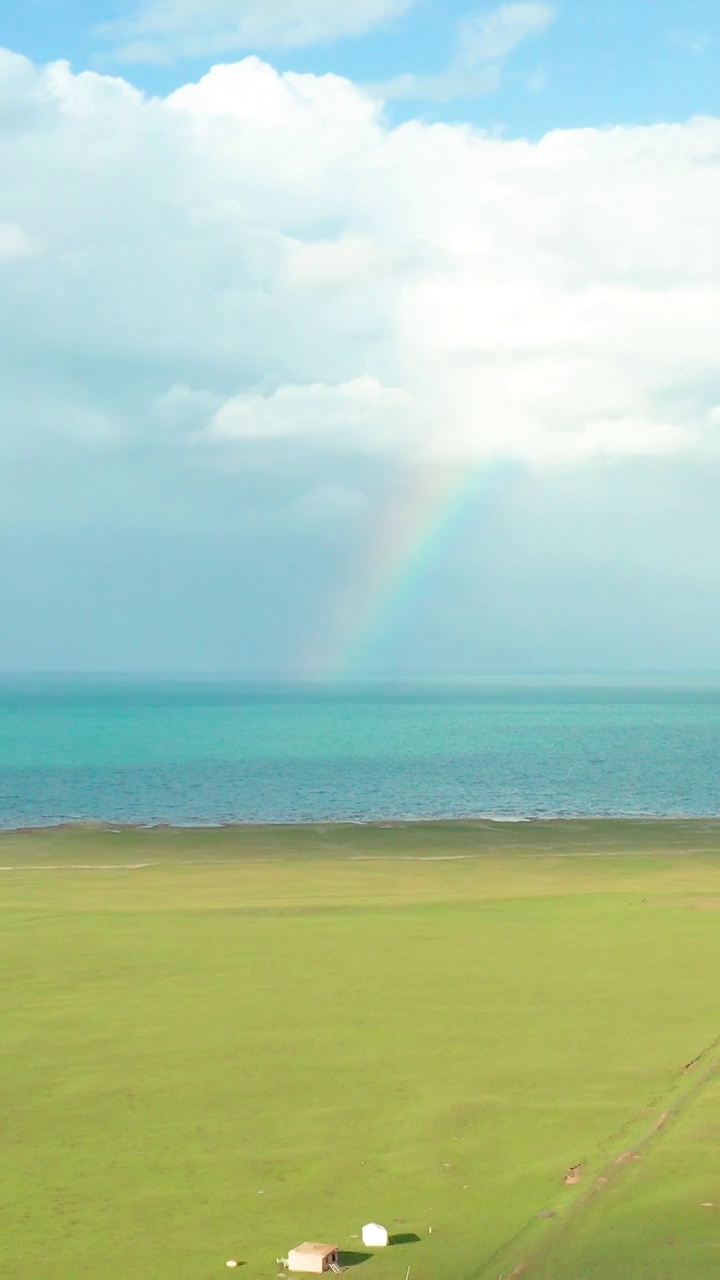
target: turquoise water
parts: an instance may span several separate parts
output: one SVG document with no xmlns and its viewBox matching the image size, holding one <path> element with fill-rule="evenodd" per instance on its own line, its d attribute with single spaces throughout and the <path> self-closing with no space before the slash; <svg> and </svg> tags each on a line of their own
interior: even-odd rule
<svg viewBox="0 0 720 1280">
<path fill-rule="evenodd" d="M 81 820 L 117 822 L 199 824 L 251 821 L 285 822 L 483 815 L 513 817 L 581 815 L 703 815 L 720 813 L 720 684 L 505 681 L 397 686 L 255 686 L 232 681 L 8 680 L 0 682 L 0 826 L 8 828 Z"/>
</svg>

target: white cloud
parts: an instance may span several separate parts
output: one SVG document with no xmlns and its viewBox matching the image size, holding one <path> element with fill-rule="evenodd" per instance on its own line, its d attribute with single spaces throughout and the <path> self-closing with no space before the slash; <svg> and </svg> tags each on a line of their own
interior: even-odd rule
<svg viewBox="0 0 720 1280">
<path fill-rule="evenodd" d="M 489 12 L 465 17 L 459 24 L 455 51 L 446 68 L 439 72 L 422 74 L 404 73 L 374 87 L 374 92 L 385 99 L 429 99 L 441 101 L 490 93 L 498 89 L 502 80 L 502 61 L 522 42 L 543 33 L 555 19 L 555 9 L 546 3 L 509 3 Z"/>
<path fill-rule="evenodd" d="M 496 65 L 469 67 L 454 58 L 445 70 L 435 73 L 403 73 L 369 88 L 385 101 L 398 100 L 428 100 L 436 102 L 446 102 L 456 98 L 475 97 L 492 93 L 499 89 L 502 79 L 500 68 Z"/>
<path fill-rule="evenodd" d="M 114 44 L 114 55 L 122 61 L 160 63 L 186 57 L 212 56 L 233 51 L 303 46 L 340 37 L 359 35 L 406 12 L 416 0 L 149 0 L 126 19 L 119 19 L 103 25 L 97 33 Z"/>
<path fill-rule="evenodd" d="M 375 100 L 338 76 L 281 75 L 254 57 L 219 69 L 165 99 L 146 99 L 120 79 L 71 72 L 63 63 L 40 69 L 8 54 L 0 55 L 1 224 L 29 229 L 43 253 L 17 254 L 3 275 L 0 350 L 7 365 L 0 421 L 15 450 L 60 435 L 131 453 L 147 434 L 191 468 L 240 459 L 259 446 L 283 468 L 290 449 L 332 459 L 393 455 L 409 461 L 510 457 L 552 465 L 705 448 L 717 436 L 720 332 L 720 121 L 708 118 L 675 125 L 555 131 L 535 143 L 494 139 L 472 129 L 414 122 L 388 129 Z"/>
<path fill-rule="evenodd" d="M 541 435 L 538 441 L 538 457 L 553 461 L 569 461 L 608 457 L 649 457 L 675 453 L 692 443 L 692 434 L 682 427 L 666 423 L 622 417 L 590 421 L 576 432 L 553 432 Z"/>
<path fill-rule="evenodd" d="M 527 76 L 525 82 L 528 92 L 534 94 L 540 93 L 546 87 L 547 81 L 547 74 L 543 67 L 537 68 Z"/>
<path fill-rule="evenodd" d="M 511 52 L 523 41 L 529 37 L 541 34 L 550 26 L 555 17 L 554 7 L 544 3 L 505 3 L 492 12 L 469 17 L 462 22 L 460 32 L 461 59 L 473 66 L 481 63 L 497 61 Z"/>
<path fill-rule="evenodd" d="M 669 38 L 671 44 L 687 53 L 702 55 L 716 43 L 716 37 L 706 32 L 688 31 L 673 31 Z"/>
<path fill-rule="evenodd" d="M 289 440 L 297 436 L 309 440 L 317 436 L 325 437 L 328 445 L 347 449 L 349 445 L 357 449 L 412 446 L 414 438 L 407 428 L 418 424 L 418 408 L 406 391 L 383 386 L 375 377 L 364 376 L 336 385 L 314 384 L 284 386 L 268 395 L 247 393 L 232 397 L 218 410 L 203 437 L 205 441 Z"/>
<path fill-rule="evenodd" d="M 404 259 L 403 251 L 384 249 L 370 239 L 347 234 L 335 240 L 306 243 L 299 241 L 293 246 L 287 265 L 287 274 L 289 282 L 298 288 L 331 287 L 352 282 L 368 282 L 373 276 L 377 278 L 400 266 Z"/>
<path fill-rule="evenodd" d="M 28 257 L 37 252 L 37 247 L 31 236 L 19 226 L 13 223 L 0 222 L 0 263 Z"/>
<path fill-rule="evenodd" d="M 172 431 L 188 431 L 193 432 L 204 428 L 207 423 L 221 406 L 223 399 L 213 392 L 197 391 L 185 384 L 179 383 L 173 385 L 154 399 L 152 407 L 154 419 L 162 426 Z"/>
</svg>

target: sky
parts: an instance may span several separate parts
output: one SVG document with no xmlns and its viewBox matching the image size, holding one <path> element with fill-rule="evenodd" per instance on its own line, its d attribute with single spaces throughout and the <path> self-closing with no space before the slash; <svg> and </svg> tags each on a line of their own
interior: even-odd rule
<svg viewBox="0 0 720 1280">
<path fill-rule="evenodd" d="M 31 0 L 0 3 L 0 671 L 238 672 L 261 675 L 706 671 L 720 668 L 720 20 L 711 0 L 572 0 L 491 4 L 445 0 Z"/>
</svg>

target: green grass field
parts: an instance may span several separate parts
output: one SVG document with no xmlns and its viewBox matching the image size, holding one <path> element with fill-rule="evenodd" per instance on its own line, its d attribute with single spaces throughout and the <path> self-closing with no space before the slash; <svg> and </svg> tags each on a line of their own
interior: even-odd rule
<svg viewBox="0 0 720 1280">
<path fill-rule="evenodd" d="M 720 1273 L 720 1008 L 720 822 L 593 822 L 506 825 L 471 823 L 188 831 L 63 830 L 0 836 L 3 1145 L 0 1163 L 0 1277 L 64 1280 L 212 1280 L 234 1256 L 248 1280 L 277 1276 L 276 1258 L 305 1238 L 338 1242 L 359 1279 L 492 1280 L 513 1274 L 552 1280 L 715 1277 Z M 358 1237 L 362 1223 L 381 1220 L 402 1242 L 369 1258 Z M 578 1184 L 564 1185 L 566 1170 L 581 1164 Z"/>
</svg>

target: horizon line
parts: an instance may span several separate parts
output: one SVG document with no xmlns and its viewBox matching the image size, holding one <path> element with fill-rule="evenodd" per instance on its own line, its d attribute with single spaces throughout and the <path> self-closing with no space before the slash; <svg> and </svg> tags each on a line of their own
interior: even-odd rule
<svg viewBox="0 0 720 1280">
<path fill-rule="evenodd" d="M 519 679 L 554 679 L 558 680 L 617 679 L 720 678 L 720 667 L 716 668 L 580 668 L 571 670 L 555 668 L 482 669 L 459 671 L 432 669 L 416 671 L 380 670 L 356 671 L 340 675 L 332 671 L 311 673 L 286 669 L 264 671 L 227 668 L 214 670 L 188 667 L 175 669 L 81 668 L 54 668 L 0 669 L 0 681 L 43 679 L 61 680 L 68 679 L 99 680 L 107 679 L 140 680 L 182 680 L 186 679 L 209 680 L 240 680 L 252 683 L 275 681 L 305 684 L 349 684 L 357 682 L 382 682 L 409 683 L 428 680 L 456 681 L 469 680 L 505 681 Z"/>
</svg>

